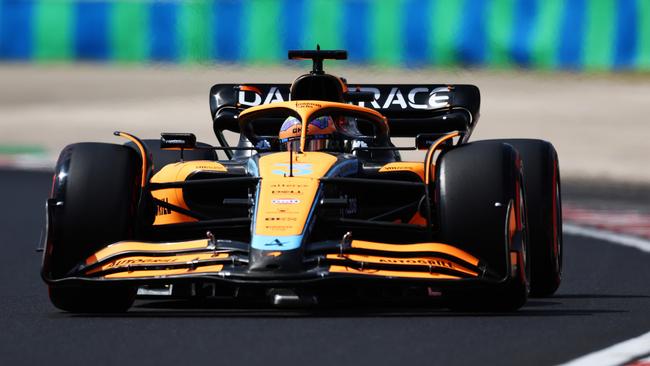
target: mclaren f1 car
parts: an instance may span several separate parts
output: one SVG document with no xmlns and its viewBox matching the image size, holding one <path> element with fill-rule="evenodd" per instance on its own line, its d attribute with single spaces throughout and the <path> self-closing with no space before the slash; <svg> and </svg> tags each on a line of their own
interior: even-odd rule
<svg viewBox="0 0 650 366">
<path fill-rule="evenodd" d="M 468 140 L 479 118 L 480 95 L 477 86 L 440 84 L 392 85 L 353 84 L 323 71 L 323 59 L 346 59 L 346 51 L 289 51 L 289 58 L 313 60 L 313 69 L 290 84 L 217 84 L 210 89 L 210 110 L 218 146 L 198 142 L 191 133 L 162 133 L 159 140 L 143 140 L 123 131 L 114 134 L 127 140 L 123 144 L 75 143 L 64 148 L 57 162 L 51 194 L 46 205 L 47 223 L 41 276 L 48 286 L 50 299 L 57 308 L 73 312 L 126 312 L 138 294 L 159 293 L 177 297 L 212 296 L 263 301 L 276 306 L 303 306 L 357 298 L 440 298 L 452 309 L 510 311 L 523 307 L 529 296 L 551 296 L 561 283 L 562 249 L 560 181 L 557 153 L 549 142 L 534 139 Z M 402 153 L 421 150 L 423 158 L 404 162 Z M 239 142 L 230 146 L 224 131 L 239 133 Z M 409 143 L 395 146 L 396 137 Z"/>
</svg>

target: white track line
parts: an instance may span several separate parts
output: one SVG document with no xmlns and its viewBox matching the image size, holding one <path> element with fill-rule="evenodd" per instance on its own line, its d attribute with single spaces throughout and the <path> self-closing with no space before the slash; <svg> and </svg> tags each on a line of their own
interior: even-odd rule
<svg viewBox="0 0 650 366">
<path fill-rule="evenodd" d="M 610 366 L 621 365 L 634 360 L 640 357 L 650 354 L 650 332 L 640 336 L 614 345 L 578 358 L 561 365 L 562 366 Z M 624 246 L 635 248 L 650 254 L 650 241 L 632 236 L 610 232 L 610 231 L 580 226 L 573 224 L 563 224 L 563 232 L 567 234 L 583 236 L 605 241 Z"/>
<path fill-rule="evenodd" d="M 610 242 L 621 245 L 638 249 L 647 253 L 650 253 L 650 240 L 640 238 L 628 235 L 615 233 L 609 231 L 570 224 L 565 223 L 563 226 L 563 232 L 567 234 L 583 236 Z"/>
<path fill-rule="evenodd" d="M 621 365 L 648 354 L 650 351 L 650 331 L 640 336 L 617 344 L 604 349 L 578 358 L 563 364 L 559 366 L 608 366 Z"/>
</svg>

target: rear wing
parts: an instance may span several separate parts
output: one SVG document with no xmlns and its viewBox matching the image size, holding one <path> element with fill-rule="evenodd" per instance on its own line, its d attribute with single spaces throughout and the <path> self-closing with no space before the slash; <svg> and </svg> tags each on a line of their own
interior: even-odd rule
<svg viewBox="0 0 650 366">
<path fill-rule="evenodd" d="M 479 117 L 480 103 L 480 91 L 475 85 L 415 84 L 359 84 L 347 86 L 351 92 L 360 91 L 374 95 L 373 100 L 349 102 L 362 106 L 374 109 L 387 116 L 391 137 L 414 137 L 422 133 L 441 133 L 456 130 L 460 131 L 465 140 L 469 137 Z M 225 130 L 240 132 L 237 117 L 242 110 L 259 105 L 290 100 L 290 84 L 217 84 L 210 89 L 210 108 L 215 130 L 218 134 Z"/>
</svg>

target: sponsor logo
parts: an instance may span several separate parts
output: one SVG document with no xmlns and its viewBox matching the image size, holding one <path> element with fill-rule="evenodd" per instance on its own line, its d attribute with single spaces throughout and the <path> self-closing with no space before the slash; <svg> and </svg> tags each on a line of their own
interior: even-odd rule
<svg viewBox="0 0 650 366">
<path fill-rule="evenodd" d="M 157 205 L 157 211 L 156 216 L 168 215 L 172 213 L 172 212 L 169 208 L 165 207 L 159 205 L 158 207 Z M 169 201 L 168 198 L 163 198 L 162 201 L 166 203 L 170 202 Z"/>
<path fill-rule="evenodd" d="M 449 94 L 450 90 L 446 87 L 442 87 L 434 89 L 430 92 L 429 96 L 428 105 L 433 109 L 444 108 L 449 107 Z"/>
<path fill-rule="evenodd" d="M 313 168 L 312 164 L 308 163 L 294 163 L 292 168 L 292 172 L 293 176 L 299 176 L 308 175 L 313 173 Z M 273 165 L 276 169 L 272 170 L 273 175 L 289 176 L 290 163 L 277 163 Z"/>
<path fill-rule="evenodd" d="M 177 259 L 162 259 L 148 258 L 146 259 L 123 259 L 112 262 L 107 265 L 106 268 L 113 268 L 131 265 L 144 264 L 152 264 L 171 263 L 175 263 Z"/>
<path fill-rule="evenodd" d="M 219 164 L 216 164 L 212 165 L 196 165 L 195 168 L 198 169 L 210 170 L 217 171 L 227 171 L 227 170 L 223 165 Z"/>
<path fill-rule="evenodd" d="M 299 204 L 300 202 L 300 200 L 292 198 L 284 198 L 280 199 L 273 199 L 272 202 L 274 204 Z"/>
<path fill-rule="evenodd" d="M 450 262 L 438 259 L 411 258 L 382 258 L 378 260 L 381 263 L 393 264 L 416 265 L 423 265 L 440 267 L 453 268 L 453 264 Z"/>
<path fill-rule="evenodd" d="M 272 190 L 271 193 L 274 194 L 302 194 L 302 191 L 300 190 Z"/>
<path fill-rule="evenodd" d="M 390 171 L 398 171 L 409 170 L 413 170 L 413 167 L 409 166 L 387 166 L 383 168 L 383 170 Z"/>
<path fill-rule="evenodd" d="M 240 105 L 251 106 L 257 106 L 263 104 L 268 104 L 276 102 L 283 102 L 289 99 L 287 95 L 283 96 L 278 87 L 271 87 L 264 97 L 262 96 L 262 92 L 257 88 L 246 86 L 241 86 L 238 95 L 238 102 Z"/>
<path fill-rule="evenodd" d="M 268 217 L 263 219 L 266 221 L 297 221 L 297 218 L 293 217 Z"/>
<path fill-rule="evenodd" d="M 301 102 L 296 102 L 296 107 L 299 108 L 319 108 L 323 105 L 317 103 Z"/>
<path fill-rule="evenodd" d="M 285 225 L 267 225 L 263 228 L 273 231 L 285 231 L 289 230 L 293 228 L 293 226 Z"/>
<path fill-rule="evenodd" d="M 451 91 L 449 87 L 427 88 L 429 87 L 416 87 L 409 89 L 401 89 L 398 87 L 391 88 L 387 95 L 382 95 L 380 88 L 368 87 L 360 87 L 359 91 L 370 92 L 374 94 L 375 100 L 371 101 L 369 106 L 364 101 L 356 103 L 362 107 L 370 107 L 374 109 L 414 109 L 429 110 L 449 107 L 450 95 Z"/>
<path fill-rule="evenodd" d="M 281 241 L 277 238 L 271 242 L 263 244 L 266 246 L 283 246 L 289 242 L 287 241 Z"/>
<path fill-rule="evenodd" d="M 270 187 L 273 188 L 304 188 L 309 186 L 306 184 L 300 184 L 290 183 L 284 184 L 286 183 L 283 183 L 279 184 L 271 184 Z"/>
<path fill-rule="evenodd" d="M 428 110 L 446 108 L 450 107 L 451 92 L 451 88 L 446 86 L 434 88 L 425 86 L 407 87 L 395 87 L 383 91 L 375 87 L 358 87 L 359 91 L 374 93 L 374 100 L 369 102 L 360 101 L 356 104 L 363 107 L 368 107 L 379 110 L 384 109 L 415 109 Z M 277 102 L 289 101 L 288 90 L 283 89 L 273 86 L 264 92 L 255 87 L 249 86 L 240 86 L 238 94 L 238 104 L 246 106 L 255 106 Z M 317 108 L 322 105 L 314 103 L 296 102 L 296 108 Z M 356 88 L 350 88 L 350 90 L 356 90 Z"/>
<path fill-rule="evenodd" d="M 284 251 L 299 248 L 302 240 L 302 236 L 283 236 L 279 237 L 275 235 L 270 236 L 262 235 L 253 235 L 251 245 L 253 248 L 268 251 Z"/>
</svg>

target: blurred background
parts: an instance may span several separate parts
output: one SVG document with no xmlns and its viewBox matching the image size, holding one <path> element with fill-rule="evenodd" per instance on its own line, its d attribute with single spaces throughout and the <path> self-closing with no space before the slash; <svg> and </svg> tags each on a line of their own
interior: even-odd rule
<svg viewBox="0 0 650 366">
<path fill-rule="evenodd" d="M 599 181 L 650 186 L 650 122 L 646 114 L 650 101 L 650 0 L 175 0 L 0 0 L 0 164 L 51 168 L 62 146 L 80 140 L 119 142 L 111 134 L 116 128 L 154 139 L 161 131 L 194 132 L 204 142 L 215 143 L 208 106 L 208 92 L 211 84 L 229 82 L 290 82 L 310 65 L 286 61 L 287 50 L 305 48 L 348 49 L 349 61 L 329 61 L 324 68 L 347 78 L 352 83 L 472 83 L 482 88 L 482 116 L 473 139 L 500 137 L 538 137 L 554 142 L 559 153 L 565 181 Z"/>
</svg>

